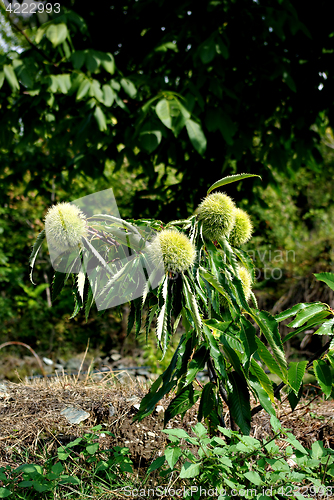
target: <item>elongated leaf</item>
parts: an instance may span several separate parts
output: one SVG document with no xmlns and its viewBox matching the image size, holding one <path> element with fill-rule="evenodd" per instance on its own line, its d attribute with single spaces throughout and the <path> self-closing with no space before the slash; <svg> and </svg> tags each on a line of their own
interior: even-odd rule
<svg viewBox="0 0 334 500">
<path fill-rule="evenodd" d="M 79 100 L 86 96 L 88 92 L 90 89 L 90 81 L 86 79 L 84 79 L 81 83 L 78 89 L 76 97 L 76 100 Z"/>
<path fill-rule="evenodd" d="M 274 403 L 274 395 L 273 386 L 272 382 L 267 375 L 260 365 L 256 362 L 254 358 L 252 358 L 251 363 L 251 371 L 253 375 L 255 375 L 264 390 L 268 396 L 271 402 Z"/>
<path fill-rule="evenodd" d="M 288 394 L 288 400 L 292 411 L 294 411 L 300 400 L 303 395 L 303 384 L 301 384 L 298 394 L 295 394 L 295 393 L 292 388 Z"/>
<path fill-rule="evenodd" d="M 333 335 L 334 323 L 334 318 L 333 318 L 323 323 L 323 324 L 319 329 L 314 332 L 314 334 L 321 335 Z"/>
<path fill-rule="evenodd" d="M 82 303 L 84 299 L 84 289 L 86 278 L 86 274 L 82 268 L 78 274 L 76 279 L 77 287 L 79 295 L 81 297 Z"/>
<path fill-rule="evenodd" d="M 188 301 L 193 320 L 196 328 L 196 330 L 199 334 L 202 330 L 202 321 L 199 310 L 195 295 L 192 293 L 188 279 L 184 274 L 183 277 L 183 281 L 184 285 L 183 290 L 187 300 Z"/>
<path fill-rule="evenodd" d="M 207 141 L 201 126 L 200 124 L 191 119 L 187 119 L 185 123 L 189 138 L 193 146 L 197 152 L 201 155 L 203 155 L 206 149 L 207 145 Z"/>
<path fill-rule="evenodd" d="M 319 302 L 316 302 L 314 303 L 300 303 L 287 310 L 282 312 L 275 316 L 275 319 L 280 322 L 288 318 L 296 315 L 299 311 L 308 307 L 312 305 L 319 305 L 323 303 Z"/>
<path fill-rule="evenodd" d="M 98 106 L 97 105 L 94 112 L 94 116 L 96 120 L 100 131 L 104 131 L 107 130 L 107 125 L 105 115 L 101 108 Z"/>
<path fill-rule="evenodd" d="M 293 331 L 284 337 L 283 343 L 287 342 L 289 340 L 296 335 L 302 332 L 320 324 L 327 317 L 331 314 L 329 310 L 325 310 L 323 311 L 319 311 L 321 312 L 315 314 L 307 323 Z"/>
<path fill-rule="evenodd" d="M 251 177 L 259 177 L 261 180 L 261 176 L 254 174 L 249 174 L 243 173 L 245 174 L 237 174 L 225 177 L 221 179 L 212 185 L 209 189 L 207 193 L 208 194 L 214 189 L 215 189 L 224 185 Z"/>
<path fill-rule="evenodd" d="M 245 378 L 241 376 L 235 372 L 229 373 L 229 380 L 232 385 L 232 389 L 233 390 L 229 389 L 228 402 L 232 417 L 237 425 L 239 426 L 242 433 L 249 436 L 250 429 L 251 413 L 249 395 L 247 388 L 247 384 Z"/>
<path fill-rule="evenodd" d="M 195 404 L 197 397 L 194 393 L 194 390 L 192 384 L 189 384 L 182 389 L 175 397 L 171 402 L 165 412 L 164 419 L 164 428 L 169 421 L 169 420 L 179 414 L 184 415 L 188 409 L 189 409 Z"/>
<path fill-rule="evenodd" d="M 54 302 L 56 298 L 59 294 L 63 288 L 66 281 L 67 277 L 66 273 L 63 273 L 55 271 L 55 272 L 52 283 L 52 302 Z"/>
<path fill-rule="evenodd" d="M 16 75 L 12 66 L 10 65 L 4 65 L 3 68 L 4 74 L 6 79 L 13 91 L 19 90 L 20 88 Z"/>
<path fill-rule="evenodd" d="M 216 403 L 216 399 L 214 391 L 215 389 L 215 384 L 208 382 L 204 387 L 202 391 L 197 418 L 198 422 L 207 417 L 215 407 Z"/>
<path fill-rule="evenodd" d="M 110 107 L 113 103 L 115 98 L 115 94 L 114 90 L 110 87 L 111 86 L 106 84 L 102 86 L 103 98 L 103 104 L 104 102 L 105 106 Z"/>
<path fill-rule="evenodd" d="M 161 99 L 157 104 L 155 109 L 158 116 L 161 121 L 167 128 L 172 129 L 172 118 L 170 106 L 170 101 L 166 99 Z"/>
<path fill-rule="evenodd" d="M 193 357 L 188 366 L 188 371 L 186 375 L 185 385 L 186 384 L 187 385 L 191 383 L 194 379 L 199 371 L 203 370 L 207 361 L 209 357 L 209 351 L 205 345 L 203 345 L 194 353 Z"/>
<path fill-rule="evenodd" d="M 319 384 L 327 399 L 330 397 L 332 386 L 332 379 L 331 370 L 324 360 L 315 360 L 313 364 L 314 371 Z"/>
<path fill-rule="evenodd" d="M 328 311 L 328 306 L 324 304 L 321 304 L 317 305 L 311 305 L 305 308 L 298 312 L 296 318 L 286 326 L 293 328 L 297 328 L 301 326 L 308 321 L 314 316 L 318 313 L 327 309 Z"/>
<path fill-rule="evenodd" d="M 284 382 L 287 382 L 287 377 L 283 375 L 283 374 L 277 362 L 273 356 L 259 338 L 256 337 L 256 340 L 258 348 L 257 352 L 262 360 L 272 373 L 274 373 L 280 377 Z"/>
<path fill-rule="evenodd" d="M 248 371 L 250 362 L 251 361 L 251 357 L 257 349 L 256 338 L 256 331 L 253 325 L 247 320 L 242 315 L 241 320 L 242 327 L 240 332 L 240 336 L 245 352 L 247 359 L 245 366 L 246 373 Z"/>
<path fill-rule="evenodd" d="M 88 291 L 87 298 L 85 306 L 85 313 L 86 323 L 88 320 L 88 318 L 90 310 L 94 301 L 94 296 L 92 291 L 91 286 L 89 286 Z"/>
<path fill-rule="evenodd" d="M 278 331 L 278 326 L 277 322 L 274 317 L 267 312 L 263 311 L 252 310 L 252 316 L 254 320 L 260 328 L 273 352 L 276 361 L 282 374 L 283 379 L 286 383 L 287 375 L 287 368 L 285 355 L 281 338 Z"/>
<path fill-rule="evenodd" d="M 111 75 L 114 74 L 115 70 L 115 63 L 114 56 L 110 53 L 105 53 L 103 58 L 101 59 L 101 63 L 105 70 L 111 74 Z"/>
<path fill-rule="evenodd" d="M 323 273 L 318 273 L 313 275 L 319 280 L 325 282 L 333 291 L 334 289 L 334 275 L 333 273 L 325 272 Z"/>
<path fill-rule="evenodd" d="M 247 379 L 250 385 L 256 394 L 262 407 L 270 414 L 272 415 L 276 415 L 276 413 L 271 400 L 267 393 L 254 375 L 249 375 L 251 376 Z"/>
<path fill-rule="evenodd" d="M 297 396 L 300 389 L 307 364 L 307 361 L 301 361 L 299 362 L 291 362 L 289 365 L 288 376 L 288 380 L 289 384 Z"/>
<path fill-rule="evenodd" d="M 226 379 L 227 376 L 225 362 L 224 358 L 219 348 L 219 346 L 209 327 L 204 324 L 203 331 L 204 336 L 207 342 L 207 344 L 210 350 L 210 355 L 213 359 L 215 368 L 219 375 L 219 379 Z"/>
<path fill-rule="evenodd" d="M 32 251 L 29 258 L 29 263 L 31 268 L 30 275 L 30 281 L 34 284 L 35 284 L 33 280 L 33 272 L 36 259 L 39 251 L 42 245 L 45 238 L 45 230 L 43 229 L 39 234 L 36 239 L 35 243 L 34 243 Z"/>
</svg>

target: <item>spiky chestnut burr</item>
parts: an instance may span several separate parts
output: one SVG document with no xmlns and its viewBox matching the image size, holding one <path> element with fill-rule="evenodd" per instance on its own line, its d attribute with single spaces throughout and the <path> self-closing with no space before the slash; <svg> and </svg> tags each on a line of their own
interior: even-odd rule
<svg viewBox="0 0 334 500">
<path fill-rule="evenodd" d="M 45 217 L 45 228 L 48 244 L 55 250 L 60 253 L 68 251 L 78 247 L 81 243 L 81 238 L 87 236 L 87 223 L 86 218 L 82 211 L 79 208 L 72 204 L 67 202 L 63 202 L 51 207 L 48 211 Z"/>
<path fill-rule="evenodd" d="M 166 271 L 182 272 L 190 267 L 194 264 L 196 256 L 196 250 L 194 246 L 186 235 L 177 231 L 177 230 L 164 229 L 155 236 L 150 245 L 149 250 L 149 254 L 152 261 L 158 266 L 163 263 Z"/>
<path fill-rule="evenodd" d="M 201 202 L 197 209 L 197 219 L 203 223 L 203 232 L 204 236 L 211 240 L 216 240 L 223 236 L 229 236 L 235 224 L 235 205 L 232 199 L 224 193 L 217 192 L 209 195 Z"/>
<path fill-rule="evenodd" d="M 252 235 L 253 228 L 250 217 L 249 217 L 248 213 L 241 209 L 236 207 L 235 212 L 236 217 L 234 226 L 229 237 L 229 240 L 232 246 L 239 247 L 249 241 Z"/>
</svg>

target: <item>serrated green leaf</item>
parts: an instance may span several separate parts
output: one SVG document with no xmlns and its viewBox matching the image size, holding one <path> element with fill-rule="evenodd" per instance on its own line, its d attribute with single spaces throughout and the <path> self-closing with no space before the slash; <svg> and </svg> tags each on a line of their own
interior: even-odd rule
<svg viewBox="0 0 334 500">
<path fill-rule="evenodd" d="M 255 375 L 259 382 L 262 387 L 265 391 L 272 403 L 274 403 L 274 395 L 272 382 L 262 368 L 255 360 L 256 359 L 252 358 L 251 363 L 251 372 Z"/>
<path fill-rule="evenodd" d="M 216 385 L 210 382 L 204 386 L 202 391 L 197 418 L 199 422 L 204 418 L 206 418 L 216 406 L 216 402 L 214 390 Z"/>
<path fill-rule="evenodd" d="M 86 323 L 88 320 L 88 318 L 90 310 L 94 301 L 94 296 L 90 285 L 88 289 L 87 299 L 85 305 L 85 313 Z"/>
<path fill-rule="evenodd" d="M 329 398 L 331 394 L 332 386 L 332 376 L 330 368 L 325 361 L 320 359 L 313 362 L 313 366 L 316 377 L 319 384 L 326 397 Z"/>
<path fill-rule="evenodd" d="M 318 325 L 327 317 L 331 314 L 329 310 L 325 310 L 318 313 L 317 313 L 313 316 L 312 316 L 310 320 L 302 326 L 291 332 L 284 337 L 283 342 L 285 343 L 293 337 L 302 332 L 313 327 Z"/>
<path fill-rule="evenodd" d="M 275 319 L 280 322 L 292 316 L 295 316 L 299 311 L 308 307 L 312 305 L 318 305 L 322 303 L 320 302 L 317 302 L 313 303 L 301 303 L 297 304 L 291 308 L 276 315 L 275 314 Z"/>
<path fill-rule="evenodd" d="M 76 282 L 79 295 L 81 297 L 82 303 L 84 300 L 84 289 L 86 278 L 86 274 L 83 269 L 77 274 Z"/>
<path fill-rule="evenodd" d="M 66 281 L 67 277 L 66 273 L 63 273 L 56 271 L 55 272 L 52 283 L 52 302 L 54 302 L 56 298 L 59 294 L 63 288 Z"/>
<path fill-rule="evenodd" d="M 193 146 L 197 152 L 201 155 L 203 155 L 206 149 L 207 145 L 207 141 L 201 126 L 200 124 L 191 119 L 187 119 L 185 124 L 189 138 Z"/>
<path fill-rule="evenodd" d="M 181 414 L 185 414 L 187 410 L 191 408 L 195 403 L 197 398 L 195 395 L 194 390 L 192 384 L 189 384 L 182 389 L 173 399 L 166 410 L 164 416 L 164 428 L 170 420 L 177 415 Z"/>
<path fill-rule="evenodd" d="M 32 251 L 29 258 L 29 263 L 31 268 L 30 275 L 30 281 L 35 285 L 32 278 L 35 262 L 39 251 L 45 239 L 45 230 L 43 229 L 39 234 L 36 239 L 35 243 L 34 243 Z"/>
<path fill-rule="evenodd" d="M 198 304 L 196 298 L 191 289 L 188 279 L 184 274 L 183 276 L 183 282 L 184 286 L 183 289 L 187 302 L 188 302 L 191 313 L 195 326 L 196 330 L 199 335 L 202 330 L 202 321 L 199 310 Z"/>
<path fill-rule="evenodd" d="M 280 377 L 280 378 L 286 382 L 287 382 L 286 378 L 283 374 L 277 362 L 273 356 L 259 338 L 256 338 L 258 349 L 257 351 L 259 355 L 262 360 L 272 373 L 274 373 Z"/>
<path fill-rule="evenodd" d="M 161 455 L 163 456 L 159 457 L 151 463 L 147 470 L 147 476 L 152 472 L 160 468 L 161 468 L 165 461 L 165 455 Z"/>
<path fill-rule="evenodd" d="M 323 323 L 323 324 L 319 329 L 314 332 L 314 334 L 321 335 L 333 335 L 334 323 L 334 318 L 333 318 Z"/>
<path fill-rule="evenodd" d="M 321 281 L 325 282 L 333 291 L 334 289 L 334 274 L 329 272 L 326 272 L 322 273 L 317 273 L 313 275 L 320 281 Z"/>
<path fill-rule="evenodd" d="M 254 375 L 250 375 L 248 379 L 248 381 L 250 385 L 256 394 L 262 407 L 270 414 L 272 415 L 276 415 L 276 413 L 271 400 L 267 393 Z"/>
<path fill-rule="evenodd" d="M 290 328 L 297 328 L 301 326 L 308 321 L 314 316 L 319 313 L 325 310 L 328 310 L 328 306 L 324 304 L 320 304 L 318 305 L 311 305 L 299 311 L 296 316 L 295 320 L 294 320 L 287 325 Z"/>
<path fill-rule="evenodd" d="M 207 192 L 208 195 L 212 190 L 227 184 L 241 180 L 251 177 L 258 177 L 262 180 L 261 176 L 254 174 L 237 174 L 229 176 L 228 176 L 221 179 L 212 185 Z"/>
<path fill-rule="evenodd" d="M 287 368 L 285 355 L 281 338 L 278 331 L 278 326 L 277 322 L 274 317 L 267 312 L 263 311 L 252 310 L 252 316 L 253 320 L 257 323 L 260 328 L 273 352 L 276 361 L 282 374 L 282 380 L 286 382 L 287 380 Z"/>
<path fill-rule="evenodd" d="M 235 422 L 240 428 L 241 432 L 246 435 L 248 435 L 250 431 L 251 413 L 249 395 L 247 388 L 247 383 L 244 377 L 234 371 L 228 375 L 229 381 L 233 388 L 229 388 L 228 397 L 228 403 L 231 414 Z"/>
<path fill-rule="evenodd" d="M 301 386 L 305 372 L 306 367 L 308 363 L 307 361 L 302 361 L 298 362 L 292 362 L 289 364 L 288 377 L 288 382 L 290 386 L 291 386 L 295 393 L 297 395 Z"/>
</svg>

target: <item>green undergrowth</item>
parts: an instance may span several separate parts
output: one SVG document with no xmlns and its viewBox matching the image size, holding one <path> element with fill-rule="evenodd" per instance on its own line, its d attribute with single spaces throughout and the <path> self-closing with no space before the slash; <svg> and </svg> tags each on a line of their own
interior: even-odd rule
<svg viewBox="0 0 334 500">
<path fill-rule="evenodd" d="M 311 449 L 306 449 L 288 429 L 282 428 L 278 419 L 272 415 L 271 422 L 274 437 L 259 440 L 219 426 L 220 435 L 210 437 L 203 424 L 197 423 L 192 429 L 192 436 L 182 429 L 164 429 L 170 440 L 163 454 L 152 462 L 145 472 L 135 470 L 127 448 L 117 446 L 107 450 L 100 449 L 99 438 L 111 433 L 102 429 L 101 425 L 92 428 L 90 432 L 57 449 L 57 456 L 41 455 L 35 457 L 37 463 L 31 463 L 27 460 L 14 468 L 9 466 L 0 468 L 0 497 L 18 500 L 41 500 L 75 498 L 94 498 L 98 499 L 133 498 L 141 497 L 170 499 L 185 498 L 196 500 L 203 498 L 215 498 L 219 500 L 246 499 L 266 500 L 332 498 L 332 485 L 334 481 L 334 449 L 324 448 L 322 441 L 313 442 Z"/>
</svg>

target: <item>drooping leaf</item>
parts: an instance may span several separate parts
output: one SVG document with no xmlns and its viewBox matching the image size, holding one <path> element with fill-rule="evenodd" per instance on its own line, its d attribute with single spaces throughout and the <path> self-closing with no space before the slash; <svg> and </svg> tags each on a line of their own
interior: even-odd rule
<svg viewBox="0 0 334 500">
<path fill-rule="evenodd" d="M 211 382 L 208 382 L 204 387 L 202 391 L 199 407 L 198 411 L 197 420 L 200 422 L 202 419 L 207 417 L 215 407 L 215 395 L 214 390 L 216 385 Z"/>
<path fill-rule="evenodd" d="M 158 116 L 161 121 L 167 128 L 172 129 L 172 119 L 170 107 L 170 101 L 166 99 L 161 99 L 157 104 L 155 108 L 156 112 Z"/>
<path fill-rule="evenodd" d="M 253 318 L 260 328 L 273 352 L 273 354 L 278 365 L 284 381 L 286 381 L 287 373 L 287 368 L 285 355 L 281 338 L 278 331 L 278 326 L 277 322 L 274 317 L 265 311 L 259 311 L 253 310 L 252 315 Z"/>
<path fill-rule="evenodd" d="M 289 364 L 288 377 L 288 381 L 290 386 L 291 386 L 295 393 L 297 395 L 300 389 L 307 364 L 308 364 L 307 361 L 301 361 L 299 362 L 292 362 Z"/>
<path fill-rule="evenodd" d="M 29 258 L 29 263 L 31 268 L 30 275 L 30 279 L 33 284 L 35 284 L 32 277 L 35 263 L 38 253 L 45 239 L 45 230 L 43 229 L 39 234 L 36 239 L 35 243 L 34 243 L 32 251 Z"/>
<path fill-rule="evenodd" d="M 332 376 L 330 368 L 324 360 L 319 359 L 314 361 L 313 364 L 314 371 L 318 382 L 323 392 L 328 399 L 331 395 L 332 385 Z"/>
<path fill-rule="evenodd" d="M 193 385 L 189 384 L 182 389 L 173 399 L 169 405 L 165 412 L 164 419 L 164 428 L 170 420 L 174 417 L 179 414 L 184 415 L 188 409 L 189 409 L 195 404 L 197 397 L 194 392 Z"/>
<path fill-rule="evenodd" d="M 251 411 L 250 406 L 249 393 L 247 389 L 247 384 L 245 378 L 241 376 L 235 372 L 229 373 L 229 380 L 232 386 L 232 389 L 229 389 L 228 398 L 228 402 L 232 417 L 237 425 L 239 426 L 242 433 L 248 435 L 250 431 Z"/>
</svg>

